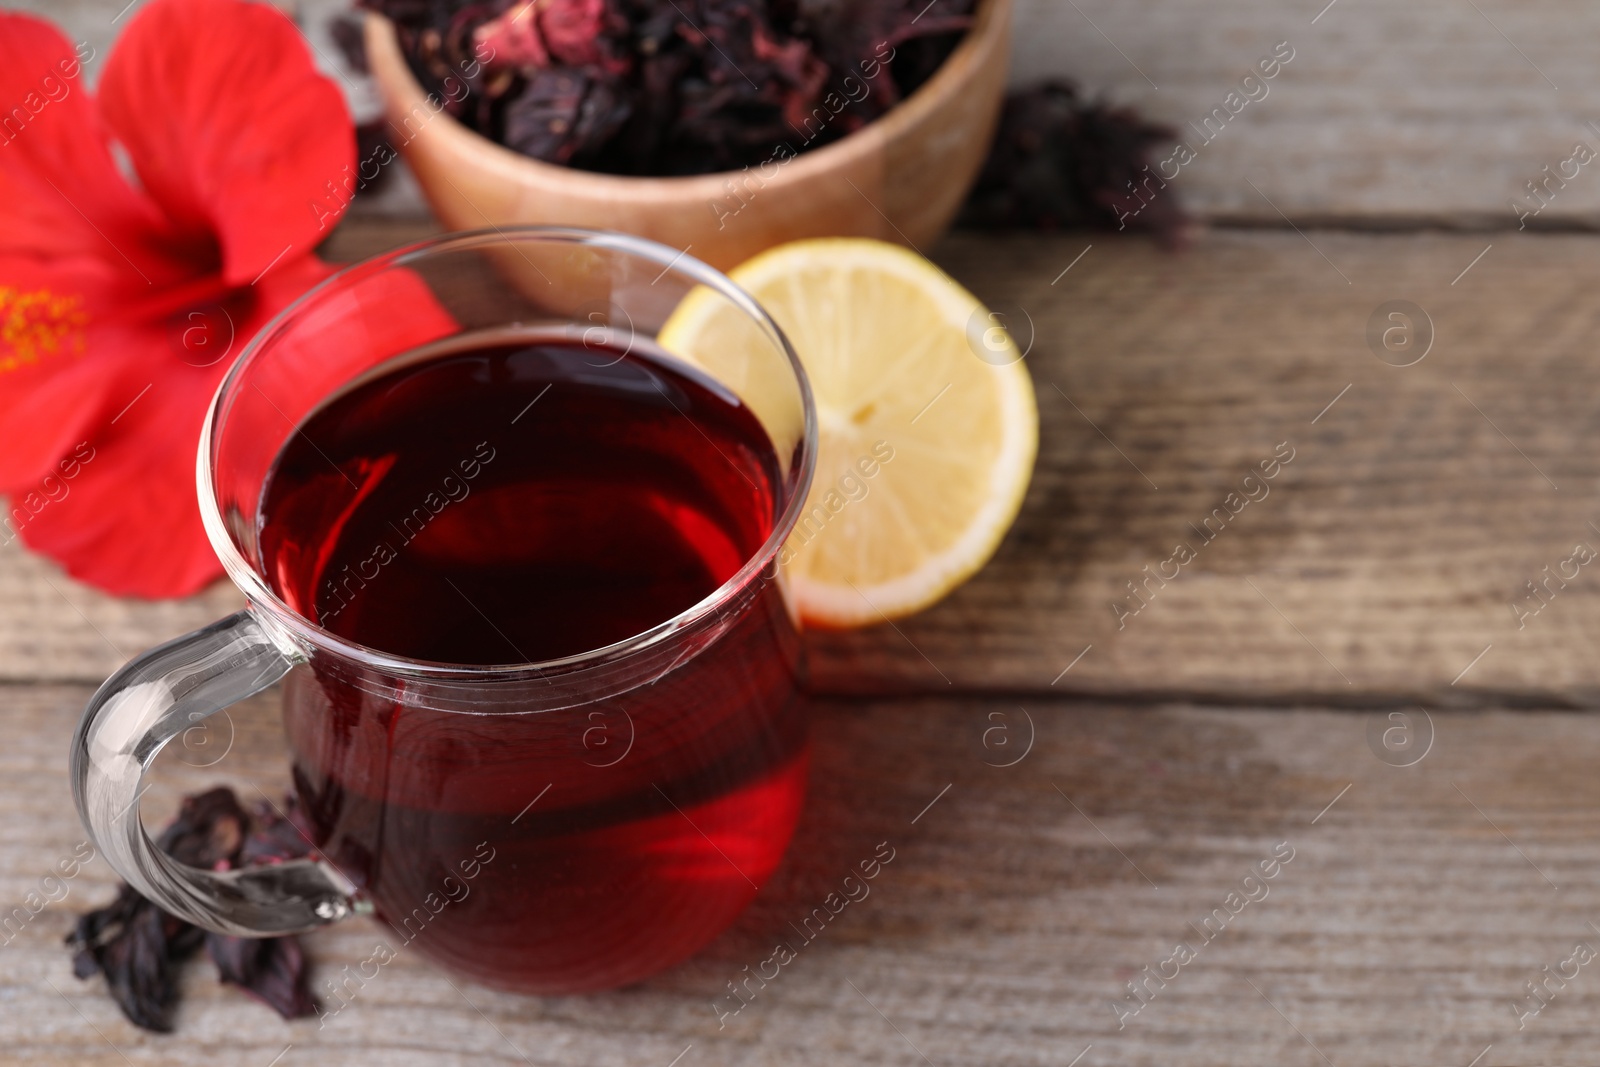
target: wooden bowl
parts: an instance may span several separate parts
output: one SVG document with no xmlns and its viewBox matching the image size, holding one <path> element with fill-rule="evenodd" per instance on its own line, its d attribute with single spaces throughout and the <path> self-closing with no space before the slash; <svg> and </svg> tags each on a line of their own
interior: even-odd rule
<svg viewBox="0 0 1600 1067">
<path fill-rule="evenodd" d="M 778 243 L 816 236 L 868 236 L 924 248 L 948 227 L 975 179 L 993 135 L 1006 84 L 1012 0 L 980 0 L 974 26 L 934 76 L 915 93 L 874 122 L 830 145 L 746 170 L 685 177 L 649 178 L 600 174 L 537 161 L 499 145 L 432 108 L 401 54 L 393 24 L 372 13 L 365 24 L 368 58 L 399 147 L 440 221 L 451 230 L 520 224 L 570 225 L 631 232 L 683 250 L 725 270 Z"/>
</svg>

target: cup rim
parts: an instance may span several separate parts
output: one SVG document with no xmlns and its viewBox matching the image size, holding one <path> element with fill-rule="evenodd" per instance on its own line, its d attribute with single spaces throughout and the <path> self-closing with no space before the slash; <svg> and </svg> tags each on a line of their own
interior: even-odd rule
<svg viewBox="0 0 1600 1067">
<path fill-rule="evenodd" d="M 201 428 L 196 461 L 197 493 L 202 521 L 207 537 L 232 582 L 244 593 L 252 608 L 263 608 L 296 645 L 324 649 L 384 673 L 434 680 L 539 677 L 614 662 L 656 645 L 718 611 L 758 578 L 780 551 L 806 503 L 817 462 L 818 428 L 814 395 L 804 367 L 783 330 L 750 294 L 718 270 L 678 249 L 633 234 L 577 227 L 517 225 L 447 233 L 413 242 L 342 267 L 286 306 L 252 337 L 218 385 Z M 600 648 L 551 660 L 487 665 L 457 664 L 401 656 L 355 642 L 322 627 L 286 604 L 236 547 L 219 507 L 212 480 L 215 431 L 226 399 L 245 368 L 266 351 L 288 324 L 331 290 L 355 278 L 405 264 L 409 260 L 445 252 L 516 243 L 517 238 L 570 242 L 632 255 L 686 275 L 731 301 L 775 337 L 799 386 L 804 422 L 795 492 L 785 504 L 765 542 L 734 574 L 696 604 L 640 633 Z"/>
</svg>

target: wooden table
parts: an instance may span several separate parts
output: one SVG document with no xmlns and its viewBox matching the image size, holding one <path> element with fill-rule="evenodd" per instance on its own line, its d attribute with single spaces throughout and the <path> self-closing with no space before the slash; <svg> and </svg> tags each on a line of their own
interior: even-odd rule
<svg viewBox="0 0 1600 1067">
<path fill-rule="evenodd" d="M 945 240 L 934 257 L 1011 320 L 1029 351 L 1041 409 L 1041 459 L 1021 517 L 990 567 L 940 606 L 897 627 L 809 638 L 818 691 L 812 801 L 790 857 L 739 925 L 690 962 L 637 988 L 586 998 L 524 999 L 461 984 L 403 954 L 336 1019 L 286 1024 L 193 966 L 176 1036 L 151 1036 L 126 1025 L 97 982 L 76 982 L 60 942 L 75 911 L 108 898 L 114 877 L 99 859 L 0 952 L 0 1048 L 30 1062 L 655 1065 L 776 1064 L 1530 1064 L 1593 1059 L 1600 962 L 1535 1002 L 1524 985 L 1562 967 L 1579 942 L 1600 948 L 1599 718 L 1581 713 L 1600 693 L 1600 576 L 1588 568 L 1538 601 L 1524 587 L 1586 544 L 1600 549 L 1600 363 L 1589 349 L 1600 312 L 1600 240 L 1585 236 L 1373 234 L 1213 231 L 1183 256 L 1103 236 Z M 0 550 L 0 670 L 10 727 L 0 758 L 0 911 L 16 905 L 82 837 L 66 793 L 66 740 L 92 688 L 129 654 L 234 609 L 238 597 L 225 586 L 183 603 L 143 604 L 106 599 L 13 547 Z M 166 757 L 145 817 L 164 820 L 180 794 L 219 781 L 281 790 L 287 781 L 273 693 L 232 710 L 233 743 L 221 762 Z M 722 1029 L 711 1001 L 881 840 L 897 854 L 871 891 Z M 1425 359 L 1404 368 L 1378 359 L 1365 336 L 1375 309 L 1396 299 L 1425 308 L 1435 334 Z M 361 919 L 305 939 L 321 979 L 366 956 L 380 931 Z M 1195 529 L 1274 451 L 1294 457 L 1208 542 Z M 332 252 L 355 257 L 407 236 L 403 226 L 346 226 Z M 1175 578 L 1128 591 L 1181 542 L 1200 547 Z"/>
</svg>

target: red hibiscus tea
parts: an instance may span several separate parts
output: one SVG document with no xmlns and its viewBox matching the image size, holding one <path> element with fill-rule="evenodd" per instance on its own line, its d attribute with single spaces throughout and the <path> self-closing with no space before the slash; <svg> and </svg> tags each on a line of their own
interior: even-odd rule
<svg viewBox="0 0 1600 1067">
<path fill-rule="evenodd" d="M 348 641 L 410 659 L 465 666 L 543 663 L 593 652 L 648 631 L 708 598 L 763 547 L 780 512 L 780 461 L 761 423 L 724 388 L 646 344 L 579 343 L 566 333 L 467 335 L 388 362 L 315 410 L 283 447 L 263 487 L 259 519 L 262 570 L 292 610 Z M 660 676 L 599 701 L 575 700 L 554 710 L 434 710 L 402 681 L 377 685 L 336 661 L 297 667 L 286 678 L 285 715 L 296 785 L 316 843 L 393 927 L 399 942 L 486 983 L 532 992 L 569 992 L 625 985 L 682 959 L 725 928 L 776 866 L 798 817 L 806 770 L 805 720 L 795 697 L 799 639 L 776 582 L 756 582 L 715 641 L 660 665 Z"/>
</svg>

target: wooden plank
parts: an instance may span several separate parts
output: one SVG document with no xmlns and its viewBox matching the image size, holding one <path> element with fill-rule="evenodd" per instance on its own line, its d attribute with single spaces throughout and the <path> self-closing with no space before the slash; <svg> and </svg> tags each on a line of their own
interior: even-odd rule
<svg viewBox="0 0 1600 1067">
<path fill-rule="evenodd" d="M 1300 223 L 1518 227 L 1509 200 L 1526 195 L 1525 184 L 1570 157 L 1576 141 L 1600 151 L 1600 133 L 1589 125 L 1600 102 L 1600 82 L 1581 42 L 1593 36 L 1600 11 L 1574 0 L 1521 5 L 1495 0 L 1472 4 L 1427 0 L 1398 4 L 1377 0 L 1232 0 L 1221 4 L 1174 0 L 1085 0 L 1077 4 L 1020 0 L 1014 66 L 1016 81 L 1068 74 L 1093 95 L 1101 93 L 1175 127 L 1197 154 L 1172 183 L 1199 214 L 1211 219 L 1281 226 L 1283 212 Z M 1600 219 L 1600 180 L 1590 167 L 1573 166 L 1576 177 L 1556 192 L 1538 223 L 1593 227 Z M 1226 103 L 1227 96 L 1282 41 L 1295 55 L 1274 80 L 1246 88 L 1256 101 Z M 1210 136 L 1203 129 L 1205 116 L 1221 106 L 1237 113 Z"/>
<path fill-rule="evenodd" d="M 1590 298 L 1600 242 L 1584 237 L 1535 237 L 1489 240 L 1435 235 L 1370 236 L 1215 233 L 1184 256 L 1103 238 L 1063 276 L 1091 238 L 948 239 L 938 259 L 1028 334 L 1043 426 L 1039 467 L 1019 522 L 988 569 L 938 607 L 895 628 L 810 636 L 817 685 L 831 692 L 1018 691 L 1271 701 L 1480 700 L 1581 705 L 1600 689 L 1595 647 L 1599 587 L 1587 567 L 1520 629 L 1511 605 L 1535 606 L 1524 585 L 1568 557 L 1578 541 L 1600 548 L 1595 396 L 1600 366 L 1587 350 L 1595 319 Z M 223 586 L 194 601 L 153 605 L 104 598 L 10 547 L 0 558 L 0 679 L 98 681 L 134 650 L 233 610 L 238 599 Z M 1430 313 L 1438 338 L 1426 359 L 1406 369 L 1380 363 L 1363 339 L 1369 317 L 1383 301 L 1410 298 Z M 1194 531 L 1282 441 L 1295 458 L 1208 544 Z M 1137 606 L 1125 584 L 1168 559 L 1179 541 L 1199 546 L 1198 555 L 1136 615 L 1119 620 L 1111 605 Z M 359 255 L 420 231 L 355 227 L 344 230 L 332 252 Z"/>
<path fill-rule="evenodd" d="M 985 573 L 936 608 L 891 630 L 813 638 L 819 683 L 828 689 L 975 688 L 1132 694 L 1178 692 L 1363 702 L 1370 693 L 1446 703 L 1473 691 L 1537 693 L 1536 700 L 1584 703 L 1595 693 L 1596 584 L 1582 572 L 1521 628 L 1511 605 L 1537 606 L 1523 584 L 1567 558 L 1578 541 L 1597 546 L 1593 394 L 1600 368 L 1587 349 L 1596 244 L 1584 237 L 1501 240 L 1457 282 L 1490 242 L 1470 237 L 1319 235 L 1214 233 L 1188 256 L 1165 257 L 1141 245 L 1101 240 L 1063 277 L 1087 238 L 946 242 L 942 262 L 1036 338 L 1030 360 L 1041 408 L 1041 460 L 1021 519 Z M 1379 360 L 1366 343 L 1367 323 L 1382 303 L 1405 297 L 1425 307 L 1438 337 L 1426 359 L 1403 369 Z M 1208 544 L 1197 531 L 1250 471 L 1286 441 L 1295 458 Z M 1177 544 L 1199 554 L 1164 586 L 1142 569 L 1170 575 Z M 1126 584 L 1137 579 L 1149 603 L 1141 608 Z"/>
<path fill-rule="evenodd" d="M 1435 712 L 1432 747 L 1410 768 L 1379 761 L 1364 713 L 1029 702 L 1030 723 L 1012 701 L 934 699 L 886 704 L 841 702 L 817 708 L 812 800 L 791 856 L 738 925 L 689 963 L 629 990 L 583 998 L 520 998 L 457 983 L 403 952 L 334 1019 L 290 1024 L 214 983 L 207 963 L 184 975 L 186 999 L 175 1038 L 140 1034 L 122 1020 L 97 983 L 77 983 L 60 942 L 74 910 L 107 898 L 112 881 L 98 858 L 0 954 L 0 1041 L 34 1063 L 243 1063 L 264 1067 L 292 1043 L 284 1063 L 512 1063 L 618 1065 L 685 1065 L 842 1062 L 920 1065 L 1070 1064 L 1140 1064 L 1467 1063 L 1493 1043 L 1485 1064 L 1575 1062 L 1590 1050 L 1600 987 L 1587 967 L 1518 1031 L 1524 984 L 1567 959 L 1577 941 L 1600 947 L 1595 820 L 1600 784 L 1591 767 L 1600 720 L 1558 713 Z M 64 746 L 88 687 L 24 686 L 6 690 L 10 741 L 0 753 L 0 903 L 14 907 L 82 836 L 66 797 Z M 774 943 L 883 840 L 896 856 L 870 888 L 720 1030 L 713 1000 L 770 954 Z M 178 791 L 222 780 L 281 789 L 286 779 L 270 695 L 234 712 L 235 742 L 224 760 L 204 770 L 168 759 L 146 816 L 161 819 Z M 319 981 L 366 957 L 382 931 L 363 919 L 307 939 Z M 1168 958 L 1181 940 L 1197 954 L 1117 1028 L 1127 984 Z M 1194 928 L 1235 890 L 1256 895 L 1208 941 Z M 1275 851 L 1294 854 L 1270 879 L 1243 880 Z"/>
<path fill-rule="evenodd" d="M 1184 0 L 1018 0 L 1012 81 L 1019 84 L 1061 76 L 1182 130 L 1198 154 L 1173 184 L 1202 218 L 1281 227 L 1280 210 L 1301 223 L 1517 227 L 1510 199 L 1526 195 L 1525 184 L 1569 158 L 1578 140 L 1600 152 L 1600 132 L 1589 124 L 1600 112 L 1600 80 L 1587 45 L 1600 30 L 1600 10 L 1579 0 L 1547 0 L 1543 3 L 1356 0 L 1228 0 L 1223 4 Z M 21 4 L 58 20 L 104 55 L 122 21 L 114 22 L 124 0 L 22 0 Z M 1291 63 L 1207 144 L 1188 124 L 1199 126 L 1260 59 L 1285 40 L 1295 51 Z M 1590 167 L 1572 167 L 1578 175 L 1557 192 L 1537 223 L 1589 227 L 1600 225 L 1600 180 Z M 346 6 L 341 0 L 303 0 L 294 5 L 328 64 L 336 52 L 325 30 L 326 20 Z M 384 197 L 386 210 L 416 211 L 421 205 L 413 188 Z M 354 110 L 366 117 L 374 111 L 370 86 L 350 82 Z"/>
</svg>

